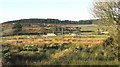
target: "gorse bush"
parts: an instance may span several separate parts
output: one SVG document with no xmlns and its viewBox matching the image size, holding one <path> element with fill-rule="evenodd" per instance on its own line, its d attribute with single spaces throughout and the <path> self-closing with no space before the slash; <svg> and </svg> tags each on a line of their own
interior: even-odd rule
<svg viewBox="0 0 120 67">
<path fill-rule="evenodd" d="M 9 48 L 6 48 L 2 50 L 3 55 L 4 54 L 10 51 Z"/>
</svg>

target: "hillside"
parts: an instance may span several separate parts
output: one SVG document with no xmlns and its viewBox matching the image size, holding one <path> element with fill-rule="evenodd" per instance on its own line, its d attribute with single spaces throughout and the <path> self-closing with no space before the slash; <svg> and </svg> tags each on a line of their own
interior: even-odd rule
<svg viewBox="0 0 120 67">
<path fill-rule="evenodd" d="M 2 26 L 2 30 L 1 32 L 3 33 L 2 36 L 15 35 L 24 35 L 33 34 L 31 35 L 41 34 L 54 33 L 52 32 L 56 33 L 54 34 L 61 33 L 62 29 L 63 29 L 64 32 L 62 33 L 68 33 L 66 34 L 71 33 L 72 33 L 79 30 L 77 30 L 77 29 L 81 30 L 78 28 L 82 27 L 79 25 L 89 25 L 93 24 L 95 20 L 82 20 L 78 21 L 62 20 L 63 21 L 56 19 L 20 19 L 22 20 L 17 20 L 5 22 L 1 24 Z"/>
<path fill-rule="evenodd" d="M 87 22 L 81 21 L 78 25 L 76 21 L 72 24 L 67 21 L 65 22 L 58 20 L 54 21 L 46 19 L 43 20 L 45 21 L 38 19 L 22 19 L 24 20 L 19 20 L 6 22 L 1 24 L 2 26 L 2 37 L 0 37 L 2 40 L 1 42 L 3 58 L 2 60 L 3 65 L 21 65 L 19 64 L 28 65 L 71 65 L 86 65 L 84 64 L 91 65 L 108 65 L 106 64 L 113 65 L 118 64 L 118 53 L 117 47 L 112 45 L 113 39 L 109 36 L 109 32 L 106 30 L 111 27 L 109 26 L 103 26 L 100 28 L 98 28 L 98 25 L 97 25 L 92 22 L 91 24 L 87 23 L 88 22 L 92 20 L 86 21 Z M 106 31 L 107 33 L 106 35 L 105 33 Z"/>
<path fill-rule="evenodd" d="M 16 20 L 4 22 L 3 24 L 10 23 L 52 23 L 57 24 L 55 23 L 59 24 L 57 23 L 62 24 L 92 24 L 94 23 L 92 22 L 96 20 L 83 20 L 76 21 L 66 20 L 52 19 L 22 19 L 20 20 Z"/>
</svg>

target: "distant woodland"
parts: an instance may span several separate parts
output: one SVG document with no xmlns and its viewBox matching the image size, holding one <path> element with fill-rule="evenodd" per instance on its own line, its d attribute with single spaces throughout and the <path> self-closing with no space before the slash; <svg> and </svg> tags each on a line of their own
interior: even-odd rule
<svg viewBox="0 0 120 67">
<path fill-rule="evenodd" d="M 20 19 L 22 20 L 17 20 L 5 22 L 2 24 L 9 23 L 54 23 L 59 24 L 57 23 L 62 24 L 94 24 L 92 23 L 96 20 L 82 20 L 76 21 L 66 20 L 52 19 Z"/>
</svg>

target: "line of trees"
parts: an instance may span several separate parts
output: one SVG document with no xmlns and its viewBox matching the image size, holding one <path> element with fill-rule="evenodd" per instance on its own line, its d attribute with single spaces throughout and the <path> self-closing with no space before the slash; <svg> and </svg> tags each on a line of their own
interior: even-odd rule
<svg viewBox="0 0 120 67">
<path fill-rule="evenodd" d="M 77 21 L 65 20 L 51 19 L 20 19 L 22 20 L 18 20 L 5 22 L 3 23 L 49 23 L 62 24 L 92 24 L 94 23 L 92 22 L 96 20 L 84 20 Z"/>
</svg>

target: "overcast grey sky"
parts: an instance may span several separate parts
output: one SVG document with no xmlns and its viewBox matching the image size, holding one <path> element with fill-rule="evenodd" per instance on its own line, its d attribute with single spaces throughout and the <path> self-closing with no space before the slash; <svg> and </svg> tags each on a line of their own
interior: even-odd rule
<svg viewBox="0 0 120 67">
<path fill-rule="evenodd" d="M 92 5 L 92 1 L 90 0 L 0 0 L 0 22 L 2 22 L 14 20 L 24 19 L 33 18 L 51 18 L 63 20 L 76 20 L 74 21 L 80 20 L 84 20 L 91 19 L 92 17 L 92 15 L 90 13 L 90 9 Z"/>
</svg>

